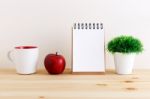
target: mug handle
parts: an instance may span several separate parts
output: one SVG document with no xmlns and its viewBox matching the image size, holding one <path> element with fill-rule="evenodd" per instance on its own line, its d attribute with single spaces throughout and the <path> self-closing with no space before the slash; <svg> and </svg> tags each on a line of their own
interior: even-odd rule
<svg viewBox="0 0 150 99">
<path fill-rule="evenodd" d="M 11 55 L 13 51 L 13 50 L 9 51 L 8 50 L 7 56 L 10 61 L 13 62 L 13 60 L 11 56 Z"/>
</svg>

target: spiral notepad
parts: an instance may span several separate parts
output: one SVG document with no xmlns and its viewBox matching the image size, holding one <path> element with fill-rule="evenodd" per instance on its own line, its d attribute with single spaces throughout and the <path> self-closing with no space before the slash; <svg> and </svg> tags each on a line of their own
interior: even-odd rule
<svg viewBox="0 0 150 99">
<path fill-rule="evenodd" d="M 103 72 L 105 71 L 105 67 L 104 50 L 104 35 L 103 24 L 101 23 L 75 23 L 73 27 L 73 59 L 72 68 L 73 72 Z"/>
</svg>

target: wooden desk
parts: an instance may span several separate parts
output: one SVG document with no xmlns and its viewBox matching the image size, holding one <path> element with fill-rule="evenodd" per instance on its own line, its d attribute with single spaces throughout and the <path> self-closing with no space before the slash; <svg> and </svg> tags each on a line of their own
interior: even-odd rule
<svg viewBox="0 0 150 99">
<path fill-rule="evenodd" d="M 29 75 L 19 75 L 15 73 L 15 70 L 11 69 L 0 69 L 0 99 L 65 99 L 95 99 L 95 98 L 102 99 L 150 99 L 150 70 L 136 70 L 133 75 L 118 75 L 114 73 L 114 71 L 109 70 L 103 75 L 79 75 L 71 74 L 70 70 L 66 70 L 64 74 L 60 75 L 48 75 L 46 71 L 45 70 L 41 70 L 36 73 L 37 74 Z"/>
</svg>

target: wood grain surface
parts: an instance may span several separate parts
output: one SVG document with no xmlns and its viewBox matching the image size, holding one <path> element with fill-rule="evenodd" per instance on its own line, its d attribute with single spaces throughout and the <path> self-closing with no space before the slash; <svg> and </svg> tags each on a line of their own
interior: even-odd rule
<svg viewBox="0 0 150 99">
<path fill-rule="evenodd" d="M 69 68 L 65 70 L 64 74 L 58 75 L 50 75 L 43 69 L 39 70 L 36 74 L 28 75 L 22 75 L 16 74 L 15 70 L 13 69 L 0 69 L 0 99 L 150 99 L 150 70 L 134 70 L 134 71 L 132 75 L 118 75 L 112 70 L 107 70 L 106 73 L 102 74 L 97 74 L 93 75 L 87 74 L 88 75 L 76 74 L 72 74 Z"/>
</svg>

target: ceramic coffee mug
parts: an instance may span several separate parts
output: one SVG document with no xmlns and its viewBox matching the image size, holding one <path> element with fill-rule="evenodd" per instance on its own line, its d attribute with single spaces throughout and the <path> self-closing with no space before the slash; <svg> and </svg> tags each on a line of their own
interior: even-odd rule
<svg viewBox="0 0 150 99">
<path fill-rule="evenodd" d="M 19 47 L 15 47 L 14 50 L 8 52 L 8 59 L 14 63 L 15 64 L 17 73 L 22 74 L 31 74 L 36 72 L 37 63 L 39 54 L 39 50 L 38 47 L 34 46 L 17 46 Z"/>
</svg>

